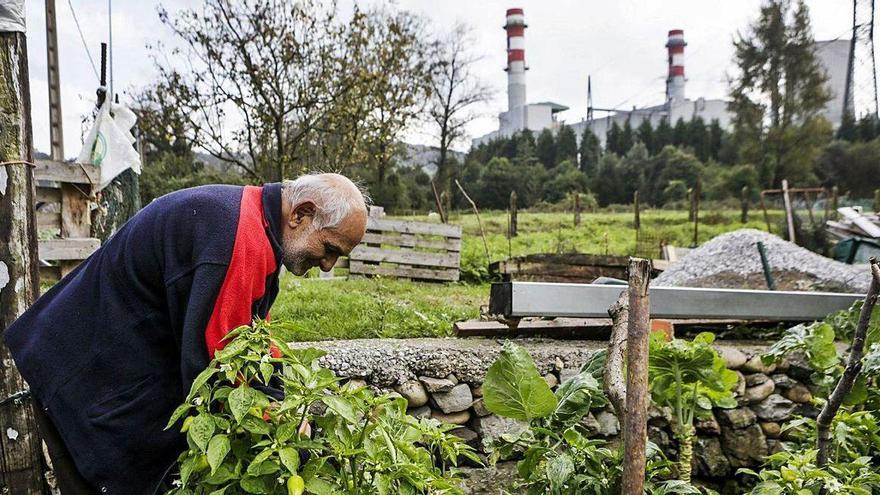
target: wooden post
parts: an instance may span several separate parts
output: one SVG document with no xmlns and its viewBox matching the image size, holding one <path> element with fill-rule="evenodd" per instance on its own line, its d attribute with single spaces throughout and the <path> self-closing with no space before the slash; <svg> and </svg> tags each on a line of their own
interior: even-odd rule
<svg viewBox="0 0 880 495">
<path fill-rule="evenodd" d="M 693 188 L 687 188 L 687 201 L 689 209 L 688 212 L 688 221 L 691 222 L 693 221 L 693 212 L 694 214 L 693 207 Z"/>
<path fill-rule="evenodd" d="M 518 214 L 517 205 L 517 196 L 516 191 L 511 191 L 510 196 L 510 216 L 509 237 L 517 237 L 517 218 Z"/>
<path fill-rule="evenodd" d="M 581 211 L 580 196 L 580 192 L 574 194 L 574 226 L 579 227 L 581 223 Z"/>
<path fill-rule="evenodd" d="M 875 189 L 874 194 L 874 200 L 873 209 L 875 213 L 880 213 L 880 189 Z"/>
<path fill-rule="evenodd" d="M 789 241 L 793 243 L 797 243 L 794 224 L 794 215 L 789 194 L 788 181 L 783 178 L 782 183 L 783 198 L 789 237 Z"/>
<path fill-rule="evenodd" d="M 441 199 L 439 195 L 434 181 L 432 179 L 431 184 L 433 193 L 436 207 L 442 223 L 447 223 L 448 221 L 446 214 L 442 205 Z"/>
<path fill-rule="evenodd" d="M 692 247 L 696 248 L 699 244 L 698 240 L 699 220 L 699 213 L 701 190 L 701 182 L 700 178 L 697 178 L 693 196 L 693 213 L 694 231 Z"/>
<path fill-rule="evenodd" d="M 766 206 L 765 199 L 765 191 L 760 192 L 760 203 L 767 228 L 768 233 L 772 233 L 772 227 L 770 221 L 769 214 Z"/>
<path fill-rule="evenodd" d="M 749 209 L 750 205 L 749 198 L 750 192 L 748 186 L 743 186 L 741 190 L 741 223 L 748 223 L 749 215 Z"/>
<path fill-rule="evenodd" d="M 53 160 L 60 161 L 64 159 L 62 113 L 58 53 L 57 30 L 55 0 L 46 0 L 45 6 L 48 79 L 49 97 L 50 143 L 50 155 Z"/>
<path fill-rule="evenodd" d="M 35 212 L 33 207 L 35 191 L 32 166 L 33 150 L 26 39 L 24 32 L 0 32 L 0 163 L 0 231 L 0 327 L 4 330 L 34 302 L 39 291 L 38 257 Z M 29 400 L 8 402 L 0 406 L 0 470 L 0 489 L 3 493 L 26 494 L 42 494 L 44 485 L 41 464 L 42 448 Z M 16 368 L 8 348 L 0 341 L 0 400 L 27 389 L 27 385 Z"/>
<path fill-rule="evenodd" d="M 624 461 L 621 488 L 621 495 L 641 495 L 644 490 L 646 461 L 647 415 L 649 401 L 648 388 L 648 355 L 650 320 L 649 287 L 651 268 L 650 260 L 631 258 L 629 264 L 627 360 L 626 411 L 623 422 L 624 450 Z"/>
<path fill-rule="evenodd" d="M 838 219 L 839 213 L 838 215 L 839 201 L 839 191 L 838 186 L 832 186 L 831 210 L 831 219 L 835 220 Z"/>
</svg>

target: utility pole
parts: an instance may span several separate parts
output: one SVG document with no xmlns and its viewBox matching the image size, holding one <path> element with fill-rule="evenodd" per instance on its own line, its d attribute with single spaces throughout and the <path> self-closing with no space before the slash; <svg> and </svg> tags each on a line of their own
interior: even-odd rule
<svg viewBox="0 0 880 495">
<path fill-rule="evenodd" d="M 46 25 L 49 98 L 50 144 L 50 151 L 51 159 L 55 161 L 64 161 L 64 154 L 63 133 L 58 52 L 56 17 L 55 0 L 45 0 Z"/>
<path fill-rule="evenodd" d="M 32 165 L 33 151 L 26 40 L 24 20 L 16 17 L 16 12 L 24 11 L 24 0 L 5 3 L 7 8 L 0 11 L 3 29 L 0 33 L 0 329 L 4 330 L 35 301 L 39 288 L 36 226 L 33 206 L 35 191 Z M 0 427 L 4 430 L 0 436 L 0 491 L 7 493 L 35 495 L 44 493 L 41 440 L 37 431 L 30 400 L 8 400 L 0 405 Z M 28 387 L 14 365 L 9 349 L 0 342 L 0 401 L 24 390 Z"/>
</svg>

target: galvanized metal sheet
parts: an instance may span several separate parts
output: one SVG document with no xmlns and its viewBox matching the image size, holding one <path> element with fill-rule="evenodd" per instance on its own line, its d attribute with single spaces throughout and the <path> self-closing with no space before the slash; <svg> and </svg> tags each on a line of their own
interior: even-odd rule
<svg viewBox="0 0 880 495">
<path fill-rule="evenodd" d="M 865 298 L 860 294 L 847 294 L 816 292 L 800 292 L 668 287 L 654 287 L 650 289 L 652 318 L 682 318 L 805 321 L 821 319 L 833 312 L 849 308 L 855 301 Z M 604 285 L 524 282 L 493 284 L 489 310 L 510 317 L 521 317 L 530 316 L 596 318 L 607 317 L 607 310 L 618 298 L 625 287 Z"/>
</svg>

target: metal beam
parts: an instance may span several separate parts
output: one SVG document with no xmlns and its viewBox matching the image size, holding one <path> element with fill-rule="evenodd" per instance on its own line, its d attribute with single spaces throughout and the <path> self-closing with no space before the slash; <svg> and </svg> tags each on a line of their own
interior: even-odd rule
<svg viewBox="0 0 880 495">
<path fill-rule="evenodd" d="M 822 319 L 830 313 L 849 308 L 855 301 L 864 299 L 864 294 L 847 294 L 816 292 L 797 292 L 672 287 L 651 287 L 651 316 L 655 318 L 724 319 L 751 320 L 806 321 Z M 627 287 L 607 285 L 523 282 L 493 283 L 488 312 L 510 318 L 531 316 L 540 317 L 602 318 L 607 317 L 607 310 Z"/>
</svg>

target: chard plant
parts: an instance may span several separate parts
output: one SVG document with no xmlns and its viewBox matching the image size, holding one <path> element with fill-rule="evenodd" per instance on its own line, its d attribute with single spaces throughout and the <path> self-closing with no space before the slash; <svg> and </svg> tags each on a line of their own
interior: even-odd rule
<svg viewBox="0 0 880 495">
<path fill-rule="evenodd" d="M 678 475 L 680 480 L 690 483 L 692 471 L 693 444 L 695 437 L 694 419 L 709 416 L 713 407 L 724 408 L 733 408 L 737 405 L 732 391 L 737 381 L 736 373 L 726 368 L 723 360 L 711 345 L 714 340 L 714 334 L 702 332 L 691 341 L 676 339 L 667 342 L 663 332 L 656 332 L 651 335 L 649 357 L 649 370 L 651 394 L 655 403 L 662 406 L 671 406 L 675 420 L 674 425 L 674 434 L 679 443 Z"/>
<path fill-rule="evenodd" d="M 430 419 L 417 419 L 406 414 L 404 398 L 375 394 L 368 389 L 343 385 L 331 371 L 316 365 L 323 352 L 315 349 L 294 350 L 272 336 L 275 325 L 258 319 L 252 326 L 241 326 L 228 334 L 226 347 L 217 352 L 209 367 L 196 378 L 184 403 L 177 408 L 168 422 L 169 429 L 181 422 L 189 446 L 178 459 L 178 477 L 168 495 L 224 495 L 257 494 L 285 495 L 459 494 L 456 462 L 464 457 L 480 462 L 471 448 L 449 432 L 452 427 Z M 280 388 L 285 395 L 279 402 L 267 394 L 269 386 Z M 300 426 L 306 423 L 312 424 L 313 435 Z"/>
<path fill-rule="evenodd" d="M 749 469 L 739 469 L 738 473 L 756 477 L 759 481 L 748 494 L 753 495 L 819 495 L 823 494 L 858 495 L 869 495 L 880 492 L 880 476 L 870 461 L 870 457 L 861 457 L 849 462 L 831 464 L 825 468 L 816 467 L 816 450 L 810 449 L 790 452 L 784 451 L 768 456 L 765 466 L 759 473 Z"/>
<path fill-rule="evenodd" d="M 604 440 L 589 439 L 589 433 L 582 421 L 592 408 L 603 407 L 607 402 L 598 381 L 604 367 L 605 351 L 595 353 L 577 375 L 562 383 L 554 393 L 539 373 L 530 355 L 520 347 L 508 342 L 497 359 L 489 368 L 483 385 L 485 406 L 495 414 L 523 422 L 528 426 L 522 433 L 502 435 L 492 448 L 492 461 L 520 454 L 523 458 L 516 464 L 520 480 L 517 488 L 524 488 L 529 495 L 604 495 L 619 492 L 622 472 L 622 454 L 618 449 L 610 448 Z M 646 493 L 652 495 L 705 493 L 681 480 L 661 481 L 670 474 L 670 464 L 653 444 L 649 444 L 648 455 Z"/>
</svg>

